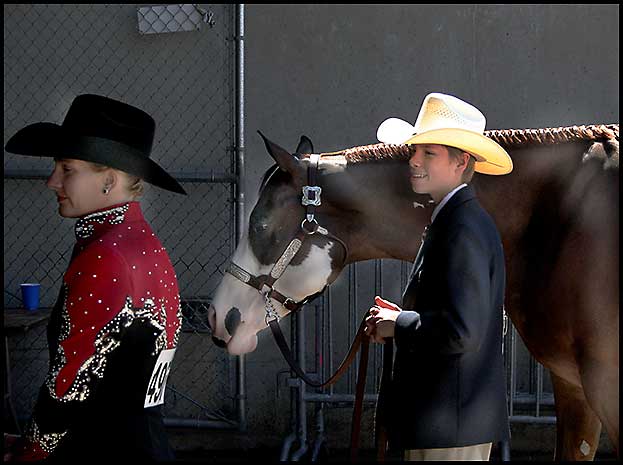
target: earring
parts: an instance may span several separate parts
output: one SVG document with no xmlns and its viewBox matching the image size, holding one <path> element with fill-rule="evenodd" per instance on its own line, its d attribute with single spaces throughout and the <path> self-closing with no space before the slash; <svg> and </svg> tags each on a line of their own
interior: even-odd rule
<svg viewBox="0 0 623 465">
<path fill-rule="evenodd" d="M 110 189 L 107 185 L 106 188 L 105 186 L 102 192 L 106 195 L 108 195 Z"/>
</svg>

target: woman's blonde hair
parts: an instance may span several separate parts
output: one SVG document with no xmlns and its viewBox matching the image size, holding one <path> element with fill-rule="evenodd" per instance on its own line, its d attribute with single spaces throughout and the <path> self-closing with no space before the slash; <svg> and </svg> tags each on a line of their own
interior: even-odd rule
<svg viewBox="0 0 623 465">
<path fill-rule="evenodd" d="M 132 196 L 136 198 L 140 197 L 144 192 L 144 187 L 143 180 L 138 177 L 122 171 L 120 170 L 116 170 L 125 174 L 124 178 L 128 180 L 125 187 Z M 107 169 L 115 169 L 108 166 L 93 162 L 89 162 L 92 166 L 95 171 L 99 172 L 104 171 Z"/>
</svg>

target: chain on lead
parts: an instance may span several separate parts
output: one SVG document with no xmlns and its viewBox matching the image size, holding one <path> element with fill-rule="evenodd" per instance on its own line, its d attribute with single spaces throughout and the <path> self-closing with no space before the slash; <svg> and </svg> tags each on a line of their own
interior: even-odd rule
<svg viewBox="0 0 623 465">
<path fill-rule="evenodd" d="M 502 353 L 504 356 L 505 348 L 505 341 L 508 330 L 509 324 L 508 317 L 507 313 L 505 309 L 505 305 L 503 305 L 502 308 L 503 320 L 502 341 Z"/>
<path fill-rule="evenodd" d="M 265 322 L 266 326 L 269 326 L 269 322 L 275 319 L 279 322 L 280 321 L 280 317 L 278 313 L 275 309 L 270 299 L 269 295 L 271 288 L 265 291 L 260 291 L 264 298 L 265 302 L 265 308 L 266 312 L 265 317 Z"/>
</svg>

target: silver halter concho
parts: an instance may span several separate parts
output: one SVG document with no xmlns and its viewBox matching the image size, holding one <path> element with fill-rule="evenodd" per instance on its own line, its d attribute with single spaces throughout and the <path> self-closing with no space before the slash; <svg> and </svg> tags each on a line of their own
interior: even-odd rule
<svg viewBox="0 0 623 465">
<path fill-rule="evenodd" d="M 280 321 L 280 317 L 271 301 L 271 297 L 278 301 L 289 311 L 298 311 L 307 301 L 309 296 L 299 302 L 283 295 L 273 287 L 275 282 L 280 278 L 301 247 L 305 239 L 317 233 L 334 239 L 344 247 L 346 256 L 349 253 L 345 243 L 318 224 L 315 218 L 315 208 L 321 205 L 321 187 L 316 186 L 316 174 L 318 167 L 320 155 L 311 154 L 308 172 L 308 185 L 302 187 L 302 205 L 306 207 L 306 215 L 297 234 L 291 241 L 273 267 L 268 275 L 260 277 L 253 275 L 234 263 L 230 263 L 227 272 L 244 283 L 258 290 L 265 300 L 265 320 L 267 327 L 272 320 Z"/>
</svg>

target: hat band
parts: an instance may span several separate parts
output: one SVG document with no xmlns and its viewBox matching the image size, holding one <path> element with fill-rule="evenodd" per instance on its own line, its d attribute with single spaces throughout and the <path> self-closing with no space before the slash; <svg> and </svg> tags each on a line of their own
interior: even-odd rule
<svg viewBox="0 0 623 465">
<path fill-rule="evenodd" d="M 85 136 L 77 135 L 65 144 L 62 151 L 64 156 L 104 165 L 138 177 L 151 184 L 177 193 L 186 194 L 183 188 L 174 178 L 155 162 L 143 151 L 124 143 L 95 136 Z"/>
<path fill-rule="evenodd" d="M 109 139 L 95 136 L 77 136 L 65 144 L 64 151 L 68 157 L 100 164 L 123 171 L 142 178 L 150 178 L 149 174 L 145 170 L 145 163 L 150 161 L 149 157 L 139 150 L 124 143 Z"/>
</svg>

